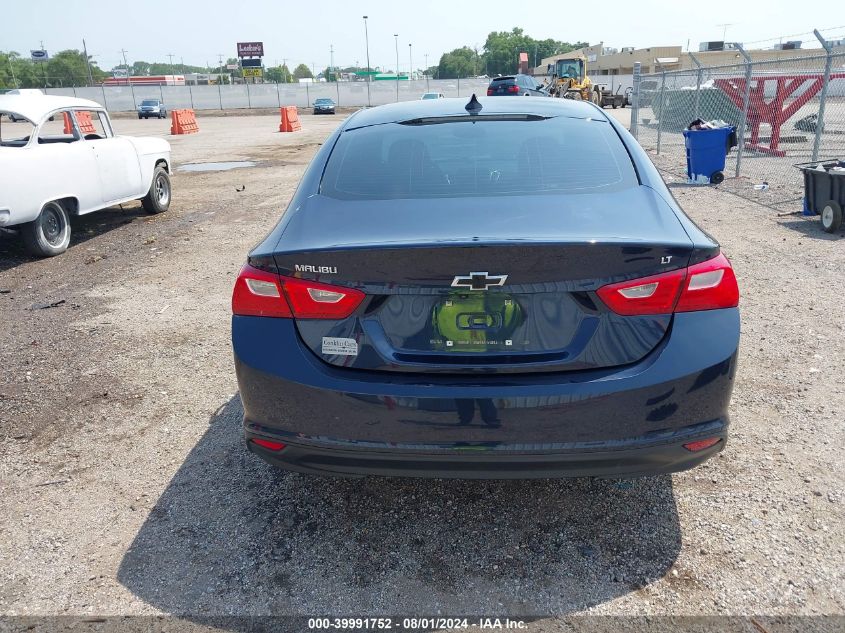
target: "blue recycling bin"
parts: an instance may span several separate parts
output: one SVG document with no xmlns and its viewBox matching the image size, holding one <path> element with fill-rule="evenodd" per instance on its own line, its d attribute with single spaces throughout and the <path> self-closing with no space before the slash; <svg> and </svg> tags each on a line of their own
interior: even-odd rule
<svg viewBox="0 0 845 633">
<path fill-rule="evenodd" d="M 702 175 L 713 184 L 720 184 L 724 179 L 724 172 L 726 157 L 731 145 L 731 135 L 735 133 L 737 127 L 731 126 L 721 128 L 683 131 L 685 141 L 687 165 L 687 173 L 690 180 L 698 180 Z"/>
</svg>

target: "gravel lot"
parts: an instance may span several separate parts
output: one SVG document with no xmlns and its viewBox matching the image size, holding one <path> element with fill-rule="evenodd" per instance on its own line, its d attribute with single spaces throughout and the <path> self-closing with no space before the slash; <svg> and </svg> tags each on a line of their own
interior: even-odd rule
<svg viewBox="0 0 845 633">
<path fill-rule="evenodd" d="M 278 116 L 200 117 L 200 134 L 171 138 L 175 163 L 256 160 L 255 168 L 173 175 L 174 201 L 168 213 L 150 218 L 136 203 L 77 219 L 71 249 L 60 258 L 33 261 L 9 235 L 0 235 L 0 316 L 4 325 L 0 381 L 0 613 L 8 615 L 126 615 L 170 613 L 185 617 L 184 627 L 215 615 L 292 614 L 471 614 L 531 616 L 531 631 L 559 630 L 555 616 L 589 613 L 623 615 L 808 615 L 845 613 L 845 505 L 842 447 L 845 443 L 845 300 L 845 235 L 825 235 L 816 219 L 784 215 L 714 188 L 673 187 L 686 212 L 720 241 L 735 265 L 743 294 L 743 343 L 732 411 L 732 438 L 725 452 L 702 467 L 677 475 L 630 481 L 585 480 L 512 482 L 323 479 L 276 472 L 244 450 L 229 339 L 229 290 L 246 253 L 277 220 L 312 155 L 342 116 L 303 116 L 303 133 L 278 134 Z M 127 134 L 168 134 L 168 121 L 118 119 L 116 129 Z"/>
</svg>

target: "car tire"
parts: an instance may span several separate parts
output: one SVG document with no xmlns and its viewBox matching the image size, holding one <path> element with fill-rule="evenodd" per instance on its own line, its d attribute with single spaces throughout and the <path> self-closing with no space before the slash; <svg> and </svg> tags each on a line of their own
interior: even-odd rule
<svg viewBox="0 0 845 633">
<path fill-rule="evenodd" d="M 139 120 L 143 118 L 141 114 L 139 114 L 138 117 Z"/>
<path fill-rule="evenodd" d="M 154 170 L 150 188 L 147 194 L 142 200 L 142 206 L 149 214 L 159 214 L 168 210 L 171 199 L 171 183 L 167 171 L 162 165 L 158 165 Z"/>
<path fill-rule="evenodd" d="M 828 200 L 822 207 L 820 215 L 823 230 L 828 233 L 834 233 L 838 231 L 842 224 L 843 218 L 843 214 L 841 206 L 836 200 Z"/>
<path fill-rule="evenodd" d="M 42 257 L 50 257 L 58 255 L 66 251 L 70 241 L 71 228 L 67 211 L 60 201 L 52 201 L 45 204 L 36 220 L 21 225 L 20 232 L 26 249 L 34 255 Z"/>
</svg>

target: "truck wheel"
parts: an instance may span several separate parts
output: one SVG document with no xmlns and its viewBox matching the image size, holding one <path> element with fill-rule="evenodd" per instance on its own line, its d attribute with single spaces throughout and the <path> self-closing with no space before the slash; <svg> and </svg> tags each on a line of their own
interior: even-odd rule
<svg viewBox="0 0 845 633">
<path fill-rule="evenodd" d="M 830 233 L 834 233 L 838 231 L 843 221 L 843 214 L 841 206 L 834 200 L 828 200 L 823 206 L 820 214 L 822 226 L 825 232 Z"/>
<path fill-rule="evenodd" d="M 710 178 L 710 183 L 718 185 L 724 181 L 724 172 L 718 171 L 712 174 Z"/>
<path fill-rule="evenodd" d="M 36 256 L 47 257 L 58 255 L 66 251 L 69 244 L 71 231 L 68 214 L 63 205 L 56 200 L 45 204 L 36 220 L 21 225 L 20 231 L 25 246 L 29 252 Z"/>
<path fill-rule="evenodd" d="M 171 185 L 169 176 L 166 170 L 161 164 L 154 169 L 151 185 L 147 194 L 142 200 L 143 207 L 149 214 L 158 214 L 166 211 L 169 207 L 171 196 Z"/>
<path fill-rule="evenodd" d="M 612 104 L 612 108 L 615 109 L 619 108 L 618 107 L 618 105 L 616 101 L 615 100 Z"/>
</svg>

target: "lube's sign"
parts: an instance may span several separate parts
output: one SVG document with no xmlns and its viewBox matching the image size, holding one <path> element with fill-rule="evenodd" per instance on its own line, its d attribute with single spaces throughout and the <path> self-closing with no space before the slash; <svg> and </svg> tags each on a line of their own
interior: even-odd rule
<svg viewBox="0 0 845 633">
<path fill-rule="evenodd" d="M 263 57 L 264 55 L 263 42 L 238 42 L 237 45 L 238 57 Z"/>
</svg>

